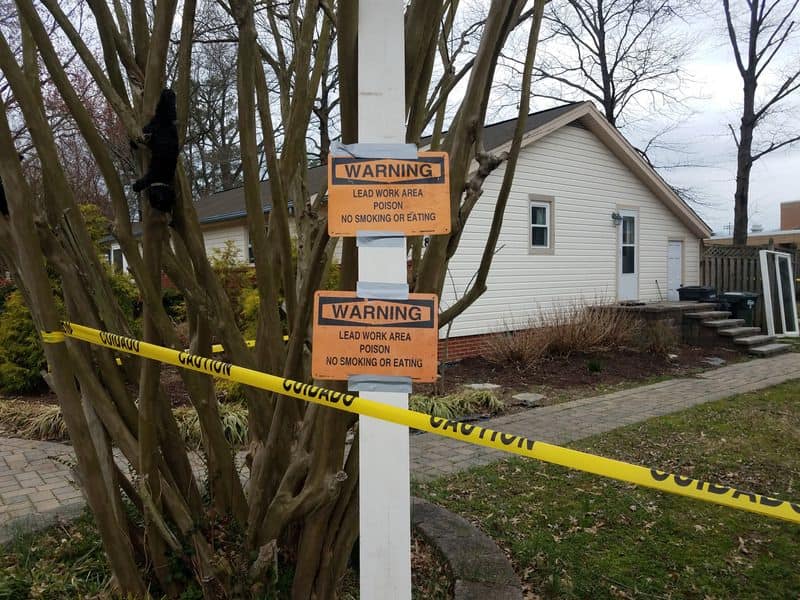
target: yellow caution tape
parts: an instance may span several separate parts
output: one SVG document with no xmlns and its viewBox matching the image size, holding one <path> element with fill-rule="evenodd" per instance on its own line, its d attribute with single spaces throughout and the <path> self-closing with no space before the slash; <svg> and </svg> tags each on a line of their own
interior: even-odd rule
<svg viewBox="0 0 800 600">
<path fill-rule="evenodd" d="M 41 332 L 41 336 L 44 343 L 57 343 L 65 341 L 66 337 L 63 332 Z"/>
<path fill-rule="evenodd" d="M 212 353 L 220 353 L 224 352 L 224 348 L 222 344 L 213 344 L 211 350 Z M 252 348 L 255 347 L 255 340 L 246 340 L 245 343 L 248 348 Z M 288 339 L 288 336 L 284 336 L 284 339 Z"/>
<path fill-rule="evenodd" d="M 224 352 L 224 348 L 222 344 L 213 344 L 211 350 L 212 353 L 220 353 Z M 256 344 L 256 340 L 246 340 L 245 343 L 248 348 L 253 348 Z M 283 335 L 283 341 L 288 341 L 289 337 L 288 335 Z"/>
<path fill-rule="evenodd" d="M 228 363 L 175 350 L 84 326 L 63 322 L 66 335 L 72 338 L 233 381 L 287 396 L 357 414 L 383 420 L 450 438 L 626 482 L 793 522 L 800 523 L 800 504 L 748 492 L 731 487 L 707 482 L 594 455 L 481 427 L 476 425 L 432 416 L 422 413 L 381 403 L 361 397 L 279 377 Z M 63 341 L 64 335 L 56 332 L 43 332 L 43 340 L 52 343 Z"/>
</svg>

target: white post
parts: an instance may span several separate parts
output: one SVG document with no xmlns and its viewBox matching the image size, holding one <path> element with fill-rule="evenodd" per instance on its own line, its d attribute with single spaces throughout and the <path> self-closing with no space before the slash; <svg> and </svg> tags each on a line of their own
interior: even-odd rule
<svg viewBox="0 0 800 600">
<path fill-rule="evenodd" d="M 409 600 L 411 596 L 410 557 L 410 523 L 409 436 L 407 428 L 366 417 L 359 418 L 360 451 L 360 591 L 362 600 Z M 358 75 L 359 79 L 358 116 L 359 143 L 405 143 L 405 129 L 403 0 L 360 0 L 359 5 Z M 407 282 L 406 247 L 404 242 L 400 247 L 359 247 L 359 281 L 403 284 Z M 408 394 L 392 392 L 370 392 L 369 397 L 377 401 L 408 408 Z"/>
</svg>

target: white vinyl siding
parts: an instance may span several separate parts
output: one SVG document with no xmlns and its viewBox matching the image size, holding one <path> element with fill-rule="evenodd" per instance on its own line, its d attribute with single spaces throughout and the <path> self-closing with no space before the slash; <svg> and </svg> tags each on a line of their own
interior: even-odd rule
<svg viewBox="0 0 800 600">
<path fill-rule="evenodd" d="M 639 300 L 659 301 L 659 289 L 666 300 L 668 239 L 684 239 L 684 285 L 698 284 L 699 241 L 647 187 L 619 161 L 607 147 L 587 129 L 565 126 L 522 150 L 519 160 L 493 264 L 487 282 L 488 290 L 478 301 L 454 321 L 450 336 L 476 335 L 505 329 L 524 327 L 533 315 L 576 300 L 591 302 L 615 301 L 617 296 L 618 230 L 610 216 L 622 207 L 638 210 L 637 246 L 639 263 Z M 486 179 L 483 194 L 469 218 L 457 252 L 451 261 L 441 300 L 444 310 L 467 290 L 478 267 L 504 172 L 502 165 Z M 557 210 L 551 211 L 551 229 L 558 232 L 558 251 L 551 254 L 532 254 L 530 203 L 532 194 L 556 198 Z"/>
<path fill-rule="evenodd" d="M 230 241 L 234 243 L 238 251 L 237 259 L 242 262 L 247 262 L 249 237 L 244 224 L 237 224 L 205 229 L 203 231 L 206 252 L 209 258 L 213 257 L 215 250 L 223 251 L 226 245 L 226 242 Z"/>
</svg>

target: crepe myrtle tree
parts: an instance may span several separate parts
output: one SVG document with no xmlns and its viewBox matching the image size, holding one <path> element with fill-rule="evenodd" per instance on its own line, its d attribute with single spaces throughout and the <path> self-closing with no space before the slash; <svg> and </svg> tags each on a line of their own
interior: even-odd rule
<svg viewBox="0 0 800 600">
<path fill-rule="evenodd" d="M 146 170 L 149 156 L 141 128 L 151 120 L 162 89 L 170 85 L 177 95 L 178 139 L 186 139 L 197 0 L 122 3 L 87 0 L 97 37 L 89 41 L 74 27 L 60 0 L 15 0 L 10 26 L 22 29 L 23 53 L 11 49 L 7 25 L 0 25 L 0 68 L 6 93 L 14 98 L 19 111 L 0 114 L 0 171 L 10 211 L 0 217 L 0 255 L 11 268 L 40 331 L 58 331 L 61 318 L 130 337 L 132 330 L 113 294 L 108 274 L 94 250 L 66 177 L 42 103 L 41 80 L 51 80 L 100 169 L 113 211 L 114 232 L 143 299 L 142 338 L 175 349 L 183 346 L 162 303 L 161 276 L 164 272 L 184 295 L 191 352 L 209 357 L 212 341 L 220 341 L 234 364 L 305 381 L 312 301 L 335 246 L 327 236 L 324 193 L 311 194 L 307 180 L 307 134 L 325 70 L 336 65 L 342 141 L 357 141 L 357 4 L 356 0 L 253 3 L 241 0 L 220 3 L 233 26 L 238 94 L 237 107 L 247 219 L 254 251 L 259 307 L 256 350 L 247 348 L 228 297 L 206 254 L 185 165 L 179 160 L 174 183 L 176 202 L 171 214 L 154 209 L 143 192 L 141 242 L 134 235 L 127 204 L 129 190 L 92 114 L 86 109 L 63 67 L 64 47 L 79 60 L 133 143 L 140 174 Z M 278 566 L 291 570 L 293 598 L 333 598 L 358 534 L 358 435 L 346 453 L 346 439 L 357 428 L 355 416 L 251 388 L 244 390 L 249 411 L 248 482 L 244 487 L 223 431 L 212 377 L 186 370 L 179 372 L 202 429 L 202 456 L 208 468 L 207 484 L 196 479 L 160 379 L 161 364 L 125 354 L 119 367 L 110 350 L 70 340 L 43 346 L 77 459 L 80 483 L 94 515 L 119 593 L 136 597 L 159 593 L 176 598 L 191 587 L 207 598 L 262 597 L 276 584 Z M 528 108 L 529 84 L 544 1 L 492 0 L 476 29 L 481 37 L 457 75 L 438 50 L 460 21 L 457 0 L 413 0 L 405 6 L 408 139 L 414 143 L 448 103 L 458 108 L 446 132 L 438 134 L 433 146 L 450 152 L 452 234 L 435 237 L 413 266 L 416 291 L 441 292 L 446 267 L 488 174 L 505 161 L 506 169 L 478 276 L 469 292 L 441 315 L 444 325 L 482 294 L 502 222 Z M 496 157 L 480 143 L 497 60 L 510 33 L 519 26 L 529 32 L 519 121 L 510 151 Z M 42 191 L 37 201 L 17 159 L 11 121 L 23 121 L 41 168 Z M 353 290 L 357 273 L 354 241 L 344 240 L 341 287 Z M 259 152 L 268 170 L 273 206 L 267 227 L 259 195 Z M 117 468 L 111 450 L 116 447 L 133 466 L 133 476 Z M 59 283 L 64 304 L 55 304 L 52 280 Z M 455 82 L 462 81 L 463 96 L 452 98 Z M 289 238 L 292 218 L 296 239 Z"/>
</svg>

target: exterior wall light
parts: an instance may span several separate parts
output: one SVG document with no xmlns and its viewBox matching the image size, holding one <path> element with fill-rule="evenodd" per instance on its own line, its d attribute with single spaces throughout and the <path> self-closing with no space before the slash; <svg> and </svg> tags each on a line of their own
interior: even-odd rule
<svg viewBox="0 0 800 600">
<path fill-rule="evenodd" d="M 612 219 L 615 226 L 620 226 L 623 220 L 623 219 L 622 215 L 618 212 L 613 212 L 611 216 Z"/>
</svg>

